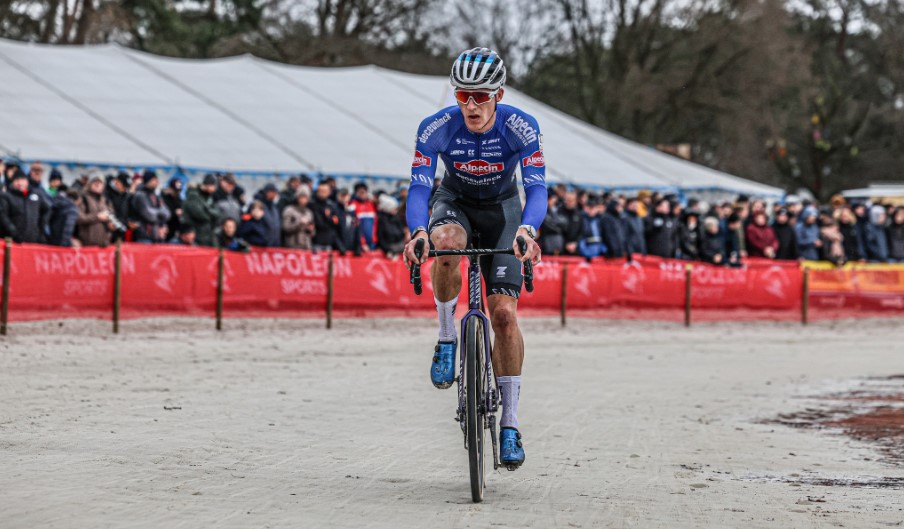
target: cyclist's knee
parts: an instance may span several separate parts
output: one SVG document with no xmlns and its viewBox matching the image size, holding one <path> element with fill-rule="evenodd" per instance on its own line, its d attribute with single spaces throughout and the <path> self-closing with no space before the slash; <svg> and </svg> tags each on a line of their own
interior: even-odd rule
<svg viewBox="0 0 904 529">
<path fill-rule="evenodd" d="M 495 307 L 491 314 L 491 321 L 494 331 L 498 334 L 503 334 L 514 331 L 517 327 L 517 321 L 516 308 L 514 305 L 504 304 Z"/>
<path fill-rule="evenodd" d="M 452 224 L 447 224 L 434 229 L 431 235 L 431 240 L 436 250 L 460 250 L 465 248 L 467 244 L 467 237 L 462 227 Z"/>
<path fill-rule="evenodd" d="M 436 228 L 431 235 L 431 240 L 436 250 L 460 250 L 465 248 L 467 244 L 467 237 L 462 228 L 456 225 L 451 224 L 442 226 Z M 437 258 L 437 263 L 444 268 L 457 267 L 461 259 L 459 256 L 445 256 Z"/>
</svg>

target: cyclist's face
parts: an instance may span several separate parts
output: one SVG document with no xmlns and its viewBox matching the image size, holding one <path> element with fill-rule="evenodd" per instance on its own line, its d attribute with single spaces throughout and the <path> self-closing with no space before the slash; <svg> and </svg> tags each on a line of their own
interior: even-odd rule
<svg viewBox="0 0 904 529">
<path fill-rule="evenodd" d="M 503 93 L 503 89 L 499 89 L 494 98 L 483 104 L 477 104 L 474 97 L 469 98 L 467 102 L 463 103 L 457 100 L 456 101 L 465 118 L 465 123 L 468 129 L 474 133 L 483 133 L 490 129 L 494 123 L 494 114 L 496 110 L 496 104 L 502 99 Z"/>
</svg>

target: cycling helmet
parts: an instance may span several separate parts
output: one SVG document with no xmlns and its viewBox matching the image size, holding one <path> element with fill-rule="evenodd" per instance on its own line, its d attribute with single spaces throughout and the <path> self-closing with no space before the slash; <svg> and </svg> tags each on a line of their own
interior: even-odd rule
<svg viewBox="0 0 904 529">
<path fill-rule="evenodd" d="M 502 59 L 497 53 L 487 48 L 477 47 L 462 53 L 453 64 L 450 77 L 451 84 L 457 88 L 473 90 L 496 90 L 504 85 L 506 77 L 506 70 Z"/>
</svg>

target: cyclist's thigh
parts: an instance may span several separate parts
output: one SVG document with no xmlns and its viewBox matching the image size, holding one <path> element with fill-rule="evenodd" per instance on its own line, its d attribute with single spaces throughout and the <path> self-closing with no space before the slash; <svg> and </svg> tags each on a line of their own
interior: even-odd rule
<svg viewBox="0 0 904 529">
<path fill-rule="evenodd" d="M 470 219 L 480 235 L 480 245 L 484 248 L 510 248 L 513 242 L 521 221 L 522 208 L 520 199 L 517 195 L 493 206 L 469 209 Z M 481 257 L 481 267 L 487 287 L 487 295 L 506 295 L 517 299 L 520 295 L 522 280 L 522 271 L 521 262 L 513 255 L 500 254 Z"/>
<path fill-rule="evenodd" d="M 470 238 L 472 228 L 468 217 L 462 207 L 457 201 L 455 195 L 441 188 L 436 192 L 433 210 L 428 226 L 428 232 L 432 234 L 435 229 L 439 227 L 451 224 L 459 226 L 464 230 L 467 238 Z"/>
</svg>

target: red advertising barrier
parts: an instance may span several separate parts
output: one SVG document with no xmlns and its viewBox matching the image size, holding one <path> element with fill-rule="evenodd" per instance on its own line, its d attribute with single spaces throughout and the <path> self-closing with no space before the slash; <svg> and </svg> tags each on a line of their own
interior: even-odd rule
<svg viewBox="0 0 904 529">
<path fill-rule="evenodd" d="M 576 258 L 547 258 L 535 268 L 535 292 L 523 292 L 519 306 L 526 315 L 552 315 L 561 312 L 563 284 L 568 314 L 583 316 L 683 320 L 689 262 L 644 256 L 632 261 L 599 259 L 591 262 Z M 74 317 L 111 318 L 114 298 L 115 248 L 70 249 L 17 243 L 10 248 L 9 322 Z M 259 249 L 249 253 L 224 253 L 223 295 L 224 317 L 297 316 L 321 317 L 325 314 L 328 296 L 330 254 L 284 249 Z M 164 245 L 125 244 L 121 251 L 121 318 L 134 318 L 152 315 L 216 315 L 218 254 L 215 249 Z M 800 319 L 804 276 L 798 263 L 752 259 L 739 269 L 692 263 L 690 278 L 692 320 Z M 388 260 L 378 255 L 358 257 L 333 255 L 333 309 L 338 317 L 433 315 L 430 263 L 422 267 L 424 293 L 416 297 L 409 282 L 409 272 L 400 260 Z M 904 267 L 811 270 L 809 306 L 813 318 L 904 314 Z M 465 291 L 458 300 L 463 311 L 467 302 Z M 467 259 L 462 259 L 461 274 L 466 277 Z"/>
</svg>

